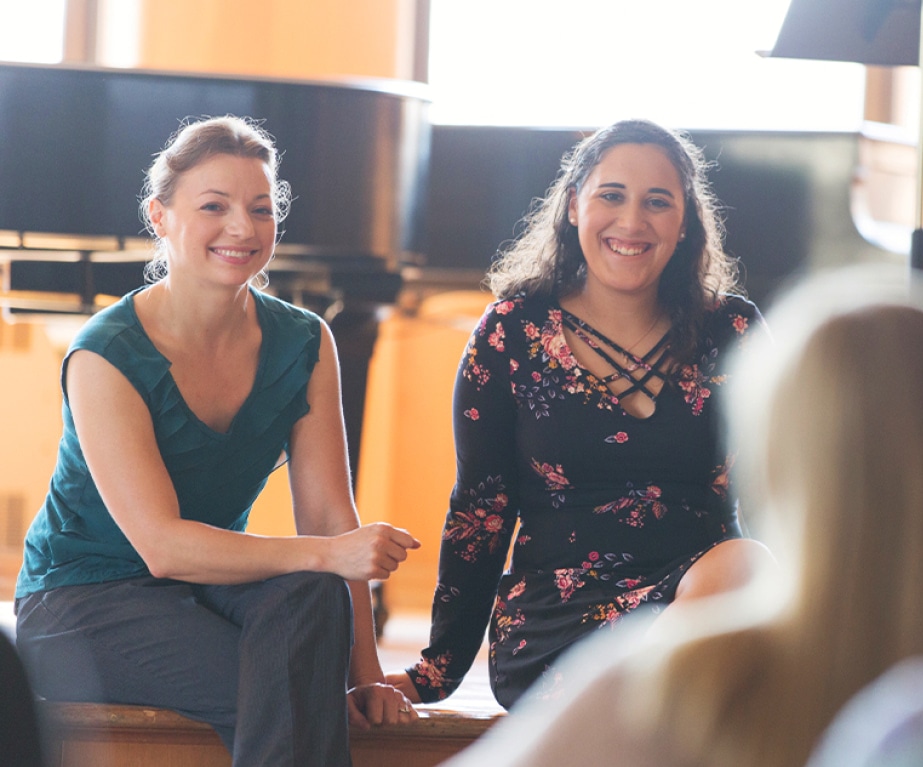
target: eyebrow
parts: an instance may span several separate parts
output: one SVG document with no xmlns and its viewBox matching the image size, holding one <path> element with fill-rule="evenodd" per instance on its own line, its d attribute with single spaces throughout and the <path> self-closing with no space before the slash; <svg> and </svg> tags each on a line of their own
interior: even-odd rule
<svg viewBox="0 0 923 767">
<path fill-rule="evenodd" d="M 201 192 L 200 196 L 211 194 L 215 194 L 224 197 L 228 197 L 231 195 L 229 193 L 218 189 L 206 189 Z M 252 198 L 255 200 L 267 199 L 271 199 L 271 194 L 267 193 L 262 193 Z"/>
<path fill-rule="evenodd" d="M 664 188 L 653 187 L 648 189 L 648 193 L 653 193 L 667 196 L 671 198 L 675 198 L 672 192 Z M 608 188 L 625 189 L 627 188 L 625 184 L 617 182 L 608 182 L 600 184 L 600 188 Z"/>
</svg>

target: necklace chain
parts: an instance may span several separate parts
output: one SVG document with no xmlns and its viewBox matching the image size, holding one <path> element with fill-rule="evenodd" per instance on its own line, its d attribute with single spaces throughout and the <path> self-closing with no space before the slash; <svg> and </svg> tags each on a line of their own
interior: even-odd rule
<svg viewBox="0 0 923 767">
<path fill-rule="evenodd" d="M 631 344 L 624 347 L 624 352 L 626 352 L 631 356 L 635 356 L 634 349 L 642 343 L 650 334 L 655 328 L 661 320 L 663 315 L 659 309 L 656 314 L 653 322 L 643 335 Z M 580 295 L 580 302 L 586 312 L 588 317 L 597 328 L 598 326 L 596 319 L 588 304 L 584 295 Z"/>
</svg>

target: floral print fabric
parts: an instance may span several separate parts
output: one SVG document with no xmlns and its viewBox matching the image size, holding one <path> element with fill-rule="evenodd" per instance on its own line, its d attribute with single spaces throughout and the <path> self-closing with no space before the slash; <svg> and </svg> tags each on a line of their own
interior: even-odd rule
<svg viewBox="0 0 923 767">
<path fill-rule="evenodd" d="M 535 682 L 538 695 L 552 695 L 557 682 L 554 662 L 559 654 L 592 630 L 614 626 L 640 607 L 655 610 L 672 600 L 680 577 L 697 558 L 722 539 L 741 536 L 729 471 L 732 460 L 721 443 L 716 408 L 727 379 L 728 355 L 763 325 L 755 305 L 739 297 L 726 297 L 710 312 L 695 364 L 683 366 L 668 377 L 652 416 L 643 420 L 627 414 L 605 384 L 578 364 L 562 331 L 561 309 L 553 302 L 520 298 L 492 303 L 473 332 L 458 371 L 454 403 L 457 475 L 443 532 L 430 645 L 408 672 L 425 703 L 445 698 L 457 688 L 479 650 L 488 624 L 490 679 L 497 700 L 508 708 Z"/>
</svg>

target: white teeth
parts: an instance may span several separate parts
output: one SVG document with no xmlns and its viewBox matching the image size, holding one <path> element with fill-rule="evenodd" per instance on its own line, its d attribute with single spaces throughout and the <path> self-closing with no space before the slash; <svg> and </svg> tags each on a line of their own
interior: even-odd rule
<svg viewBox="0 0 923 767">
<path fill-rule="evenodd" d="M 231 250 L 227 249 L 215 248 L 213 252 L 223 257 L 241 260 L 246 258 L 250 253 L 250 251 Z"/>
<path fill-rule="evenodd" d="M 610 241 L 607 244 L 612 251 L 620 255 L 627 256 L 637 256 L 644 252 L 647 248 L 646 244 L 639 245 L 632 247 L 616 245 L 614 242 Z"/>
</svg>

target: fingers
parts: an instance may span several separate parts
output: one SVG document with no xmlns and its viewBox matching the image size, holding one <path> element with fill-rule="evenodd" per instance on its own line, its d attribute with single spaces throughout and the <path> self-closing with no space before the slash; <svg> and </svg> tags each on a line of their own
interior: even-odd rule
<svg viewBox="0 0 923 767">
<path fill-rule="evenodd" d="M 397 561 L 403 561 L 407 556 L 407 550 L 420 548 L 421 543 L 407 531 L 400 528 L 396 528 L 386 523 L 374 523 L 366 527 L 373 528 L 379 537 L 380 542 Z"/>
<path fill-rule="evenodd" d="M 378 572 L 372 577 L 384 580 L 390 576 L 408 556 L 408 549 L 415 549 L 420 547 L 420 542 L 406 531 L 392 526 L 386 523 L 376 523 L 366 526 L 373 538 L 371 545 L 372 553 L 372 566 L 378 568 Z"/>
<path fill-rule="evenodd" d="M 388 719 L 387 723 L 403 724 L 417 720 L 420 716 L 409 700 L 397 689 L 397 696 L 390 697 L 390 702 L 396 705 L 396 711 L 390 716 L 394 717 Z"/>
<path fill-rule="evenodd" d="M 385 679 L 386 683 L 394 687 L 404 694 L 405 697 L 412 703 L 421 703 L 422 701 L 418 691 L 411 681 L 410 676 L 404 671 L 390 672 L 386 674 Z"/>
<path fill-rule="evenodd" d="M 354 696 L 351 694 L 347 696 L 348 715 L 348 719 L 350 727 L 354 727 L 364 731 L 369 730 L 371 725 L 367 718 L 364 716 L 357 703 Z"/>
<path fill-rule="evenodd" d="M 408 700 L 405 705 L 399 709 L 398 723 L 401 724 L 419 720 L 419 714 Z"/>
<path fill-rule="evenodd" d="M 370 726 L 402 724 L 417 720 L 419 716 L 406 696 L 397 689 L 387 684 L 372 684 L 358 686 L 350 691 L 350 721 L 353 722 L 355 716 L 359 726 L 366 730 Z"/>
<path fill-rule="evenodd" d="M 400 528 L 390 527 L 393 535 L 392 540 L 404 549 L 416 549 L 421 546 L 421 542 L 404 529 Z"/>
<path fill-rule="evenodd" d="M 335 537 L 335 546 L 338 554 L 330 559 L 335 564 L 331 571 L 351 580 L 386 580 L 408 557 L 408 550 L 418 548 L 421 543 L 404 530 L 379 522 L 360 527 Z"/>
</svg>

